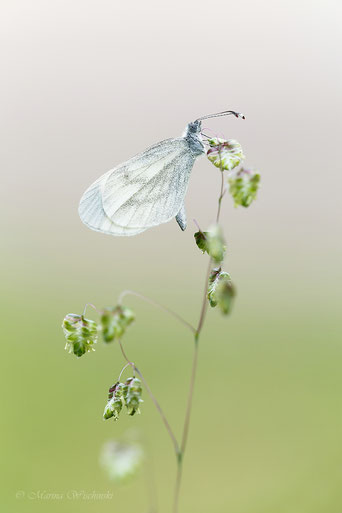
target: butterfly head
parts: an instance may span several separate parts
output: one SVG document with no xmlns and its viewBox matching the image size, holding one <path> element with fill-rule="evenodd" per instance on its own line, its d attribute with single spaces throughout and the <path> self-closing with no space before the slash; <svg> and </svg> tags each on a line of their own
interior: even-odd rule
<svg viewBox="0 0 342 513">
<path fill-rule="evenodd" d="M 193 122 L 191 122 L 189 123 L 186 128 L 186 134 L 191 135 L 195 135 L 200 133 L 201 131 L 201 121 L 197 120 Z"/>
</svg>

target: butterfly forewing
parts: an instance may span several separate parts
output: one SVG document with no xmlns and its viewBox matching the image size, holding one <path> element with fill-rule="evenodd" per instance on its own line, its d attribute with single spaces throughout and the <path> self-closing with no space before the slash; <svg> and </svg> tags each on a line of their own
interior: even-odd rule
<svg viewBox="0 0 342 513">
<path fill-rule="evenodd" d="M 105 214 L 116 224 L 124 227 L 145 228 L 157 225 L 168 221 L 177 215 L 182 206 L 190 175 L 195 159 L 190 151 L 187 141 L 183 138 L 165 140 L 157 144 L 106 174 L 101 184 L 102 196 L 102 203 Z"/>
</svg>

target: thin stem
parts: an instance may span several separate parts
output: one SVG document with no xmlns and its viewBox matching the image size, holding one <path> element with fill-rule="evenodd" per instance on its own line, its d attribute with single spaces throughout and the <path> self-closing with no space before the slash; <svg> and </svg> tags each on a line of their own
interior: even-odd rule
<svg viewBox="0 0 342 513">
<path fill-rule="evenodd" d="M 129 360 L 124 350 L 120 339 L 118 340 L 124 359 L 128 362 L 127 365 L 131 365 L 135 371 L 140 377 L 145 387 L 145 388 L 158 411 L 166 428 L 173 443 L 175 452 L 178 458 L 180 451 L 178 443 L 169 423 L 159 403 L 152 392 L 147 382 L 142 374 L 135 364 Z"/>
<path fill-rule="evenodd" d="M 121 377 L 125 369 L 129 366 L 134 367 L 134 364 L 130 362 L 126 364 L 121 371 L 119 376 L 118 378 L 118 382 L 122 381 L 121 380 Z"/>
<path fill-rule="evenodd" d="M 82 316 L 83 314 L 83 318 L 85 316 L 86 310 L 88 306 L 92 307 L 98 314 L 100 314 L 99 310 L 95 307 L 96 306 L 90 303 L 86 303 L 88 304 L 85 304 L 84 310 Z"/>
<path fill-rule="evenodd" d="M 196 219 L 193 219 L 194 222 L 196 226 L 200 232 L 202 231 Z"/>
<path fill-rule="evenodd" d="M 207 309 L 207 304 L 208 304 L 207 300 L 208 282 L 210 274 L 212 264 L 212 260 L 210 257 L 208 264 L 205 281 L 204 288 L 204 292 L 203 296 L 201 309 L 200 316 L 198 324 L 196 331 L 195 342 L 198 342 L 198 339 L 202 329 Z M 196 339 L 197 336 L 197 341 Z"/>
<path fill-rule="evenodd" d="M 198 363 L 199 339 L 206 316 L 208 300 L 207 299 L 208 281 L 212 264 L 212 260 L 210 257 L 205 280 L 203 297 L 199 320 L 195 334 L 195 344 L 193 358 L 192 370 L 189 389 L 188 399 L 181 444 L 181 450 L 177 462 L 177 470 L 174 495 L 173 513 L 177 513 L 178 511 L 179 496 L 182 477 L 183 460 L 186 448 L 188 436 L 191 414 L 193 398 L 194 387 Z M 216 218 L 216 223 L 218 223 L 221 210 L 221 203 L 224 192 L 224 177 L 221 169 L 221 185 Z"/>
<path fill-rule="evenodd" d="M 181 453 L 184 454 L 187 442 L 191 411 L 194 386 L 196 374 L 198 358 L 198 346 L 199 348 L 198 340 L 197 336 L 195 340 L 195 345 L 193 361 L 191 377 L 190 384 L 186 416 L 184 424 L 182 440 L 181 445 Z"/>
<path fill-rule="evenodd" d="M 145 296 L 137 292 L 130 290 L 125 290 L 119 295 L 118 303 L 121 304 L 124 297 L 128 295 L 131 295 L 139 298 L 161 310 L 169 314 L 175 318 L 188 328 L 194 333 L 196 333 L 196 329 L 187 321 L 178 314 L 172 310 Z"/>
<path fill-rule="evenodd" d="M 175 513 L 179 512 L 178 511 L 179 497 L 181 483 L 182 475 L 182 462 L 180 457 L 177 462 L 177 470 L 175 486 L 174 494 L 173 511 Z"/>
<path fill-rule="evenodd" d="M 216 223 L 218 223 L 220 215 L 221 209 L 221 205 L 222 199 L 224 195 L 224 175 L 222 170 L 221 173 L 221 186 L 220 195 L 218 201 L 218 207 L 216 219 Z"/>
<path fill-rule="evenodd" d="M 168 421 L 159 403 L 153 394 L 147 382 L 142 374 L 139 369 L 135 366 L 135 370 L 136 372 L 140 377 L 145 387 L 160 415 L 166 428 L 173 443 L 175 452 L 178 459 L 180 452 L 179 445 L 174 434 Z"/>
<path fill-rule="evenodd" d="M 198 357 L 199 342 L 199 337 L 202 329 L 205 318 L 207 307 L 207 295 L 208 281 L 212 263 L 212 259 L 210 258 L 207 270 L 205 284 L 205 288 L 202 303 L 200 316 L 195 336 L 195 345 L 194 349 L 192 369 L 190 382 L 188 399 L 183 431 L 181 446 L 181 453 L 184 454 L 186 447 L 188 435 L 190 420 L 192 405 L 193 393 L 195 380 L 196 376 Z"/>
<path fill-rule="evenodd" d="M 124 358 L 128 363 L 128 365 L 134 366 L 134 363 L 130 360 L 128 358 L 125 352 L 122 344 L 120 339 L 118 339 L 119 345 Z"/>
</svg>

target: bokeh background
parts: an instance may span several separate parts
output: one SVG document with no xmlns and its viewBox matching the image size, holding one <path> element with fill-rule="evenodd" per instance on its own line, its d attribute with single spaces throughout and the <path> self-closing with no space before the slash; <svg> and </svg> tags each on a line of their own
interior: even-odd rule
<svg viewBox="0 0 342 513">
<path fill-rule="evenodd" d="M 340 1 L 181 1 L 30 1 L 2 0 L 1 5 L 1 242 L 1 296 L 2 484 L 1 501 L 6 512 L 116 512 L 149 511 L 148 487 L 152 473 L 158 490 L 158 512 L 170 512 L 175 466 L 172 445 L 146 393 L 142 416 L 103 422 L 102 413 L 108 389 L 124 364 L 118 346 L 98 344 L 97 351 L 78 360 L 65 352 L 61 323 L 66 312 L 81 312 L 86 301 L 101 306 L 114 304 L 120 291 L 129 287 L 173 308 L 194 324 L 198 317 L 207 258 L 195 247 L 193 217 L 205 229 L 214 218 L 220 174 L 204 157 L 194 168 L 186 202 L 190 226 L 183 234 L 174 221 L 132 238 L 115 238 L 92 232 L 82 225 L 77 214 L 78 201 L 85 188 L 102 173 L 158 140 L 180 135 L 187 123 L 202 115 L 226 109 L 244 111 L 247 121 L 225 118 L 209 120 L 204 125 L 213 132 L 240 140 L 249 164 L 262 172 L 262 186 L 257 202 L 248 209 L 235 209 L 229 196 L 224 197 L 222 220 L 228 242 L 226 266 L 236 283 L 238 294 L 233 315 L 227 320 L 211 309 L 201 339 L 199 368 L 181 498 L 181 512 L 250 513 L 342 513 L 342 445 L 341 248 L 341 29 Z M 191 366 L 192 340 L 188 332 L 169 317 L 131 297 L 126 303 L 136 310 L 137 320 L 124 341 L 129 358 L 136 360 L 180 436 Z M 98 464 L 99 453 L 104 442 L 120 437 L 131 426 L 139 430 L 155 467 L 125 485 L 112 484 Z M 66 493 L 70 490 L 113 494 L 112 500 L 42 500 L 30 498 L 30 492 Z"/>
</svg>

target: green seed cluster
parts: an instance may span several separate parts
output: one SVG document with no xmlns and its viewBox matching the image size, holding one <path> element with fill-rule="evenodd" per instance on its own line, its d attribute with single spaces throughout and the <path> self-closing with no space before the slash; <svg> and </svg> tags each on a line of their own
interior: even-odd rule
<svg viewBox="0 0 342 513">
<path fill-rule="evenodd" d="M 241 161 L 245 158 L 242 149 L 241 145 L 235 140 L 225 140 L 220 138 L 216 138 L 209 139 L 208 142 L 210 146 L 207 152 L 207 156 L 210 161 L 217 167 L 222 171 L 226 170 L 230 171 L 239 165 L 240 165 Z"/>
<path fill-rule="evenodd" d="M 208 290 L 208 298 L 210 306 L 214 307 L 218 306 L 223 314 L 227 315 L 231 312 L 233 301 L 235 294 L 235 289 L 232 283 L 230 275 L 226 272 L 222 271 L 220 267 L 219 269 L 213 269 L 209 277 Z"/>
<path fill-rule="evenodd" d="M 74 354 L 79 358 L 87 352 L 95 350 L 93 346 L 97 341 L 98 335 L 98 328 L 96 322 L 85 318 L 81 315 L 73 314 L 72 313 L 65 316 L 62 326 L 66 341 L 65 349 L 70 353 Z"/>
<path fill-rule="evenodd" d="M 222 231 L 218 225 L 213 225 L 209 230 L 205 232 L 199 231 L 194 234 L 194 236 L 197 246 L 204 252 L 208 253 L 211 258 L 218 264 L 223 261 L 225 255 L 226 249 L 225 242 L 222 233 Z"/>
<path fill-rule="evenodd" d="M 135 317 L 134 312 L 130 309 L 124 306 L 120 306 L 112 307 L 105 308 L 102 312 L 101 317 L 101 322 L 102 332 L 103 338 L 106 343 L 112 342 L 113 340 L 121 338 L 124 334 L 128 326 L 134 321 Z"/>
<path fill-rule="evenodd" d="M 140 413 L 139 405 L 142 401 L 141 397 L 142 393 L 142 388 L 141 381 L 137 378 L 132 378 L 128 379 L 125 383 L 124 388 L 124 392 L 125 404 L 128 410 L 128 414 L 132 416 L 136 413 Z"/>
<path fill-rule="evenodd" d="M 114 420 L 117 420 L 124 404 L 123 389 L 123 384 L 118 382 L 109 389 L 108 400 L 107 404 L 104 411 L 104 419 L 114 418 Z"/>
<path fill-rule="evenodd" d="M 242 167 L 237 172 L 236 168 L 241 164 L 245 157 L 240 144 L 235 140 L 226 140 L 214 137 L 208 140 L 209 148 L 207 151 L 207 156 L 210 162 L 211 162 L 222 171 L 228 170 L 228 176 L 229 192 L 233 199 L 235 206 L 240 206 L 247 207 L 255 200 L 260 183 L 260 174 Z"/>
<path fill-rule="evenodd" d="M 229 191 L 234 200 L 235 206 L 239 206 L 248 207 L 256 197 L 260 182 L 260 176 L 258 173 L 254 173 L 243 168 L 235 175 L 228 178 L 229 187 Z"/>
<path fill-rule="evenodd" d="M 104 419 L 114 418 L 114 421 L 118 419 L 124 405 L 127 409 L 127 413 L 132 416 L 136 413 L 140 413 L 139 404 L 143 402 L 141 398 L 142 392 L 142 387 L 141 382 L 138 378 L 132 377 L 127 379 L 125 383 L 116 382 L 109 390 L 108 400 L 103 415 Z"/>
</svg>

